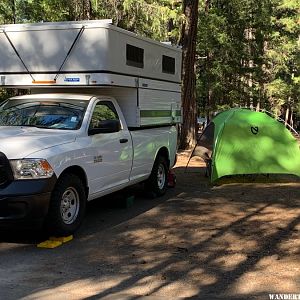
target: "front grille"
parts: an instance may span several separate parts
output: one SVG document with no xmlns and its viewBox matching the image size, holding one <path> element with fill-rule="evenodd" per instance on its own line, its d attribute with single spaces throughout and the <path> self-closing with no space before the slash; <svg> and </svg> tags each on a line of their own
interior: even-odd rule
<svg viewBox="0 0 300 300">
<path fill-rule="evenodd" d="M 4 153 L 0 152 L 0 188 L 3 188 L 13 180 L 13 175 L 11 167 L 7 158 Z"/>
</svg>

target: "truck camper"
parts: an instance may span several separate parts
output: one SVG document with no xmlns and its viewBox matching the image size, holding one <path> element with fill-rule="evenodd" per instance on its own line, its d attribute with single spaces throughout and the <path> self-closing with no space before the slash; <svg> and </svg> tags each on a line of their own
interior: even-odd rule
<svg viewBox="0 0 300 300">
<path fill-rule="evenodd" d="M 29 95 L 6 99 L 0 106 L 0 222 L 32 220 L 42 220 L 50 233 L 57 235 L 65 235 L 73 233 L 80 226 L 85 212 L 86 202 L 140 182 L 144 183 L 146 188 L 161 197 L 166 191 L 168 170 L 175 164 L 177 141 L 176 124 L 181 123 L 181 49 L 142 37 L 112 25 L 109 20 L 94 21 L 8 25 L 0 26 L 0 88 L 21 88 L 29 90 Z"/>
</svg>

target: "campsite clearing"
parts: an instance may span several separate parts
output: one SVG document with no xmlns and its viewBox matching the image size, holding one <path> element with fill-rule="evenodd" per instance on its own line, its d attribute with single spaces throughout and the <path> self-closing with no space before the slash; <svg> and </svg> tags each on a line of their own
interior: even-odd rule
<svg viewBox="0 0 300 300">
<path fill-rule="evenodd" d="M 0 237 L 0 281 L 1 299 L 144 299 L 175 299 L 181 297 L 197 299 L 269 299 L 269 293 L 300 293 L 300 181 L 289 177 L 279 183 L 279 178 L 271 178 L 272 183 L 267 183 L 268 177 L 240 177 L 237 183 L 232 183 L 233 179 L 226 179 L 226 184 L 212 187 L 204 174 L 204 164 L 199 158 L 193 158 L 185 174 L 185 169 L 188 153 L 182 153 L 179 157 L 175 171 L 177 175 L 177 188 L 171 189 L 162 199 L 150 199 L 137 195 L 132 207 L 128 209 L 114 208 L 94 202 L 90 206 L 85 222 L 73 240 L 56 249 L 48 250 L 36 248 L 34 243 L 41 237 L 1 232 Z"/>
</svg>

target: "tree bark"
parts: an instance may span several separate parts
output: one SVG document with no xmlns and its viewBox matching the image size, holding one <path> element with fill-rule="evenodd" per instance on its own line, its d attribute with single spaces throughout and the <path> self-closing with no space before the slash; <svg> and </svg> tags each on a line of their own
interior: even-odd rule
<svg viewBox="0 0 300 300">
<path fill-rule="evenodd" d="M 88 20 L 92 19 L 92 5 L 90 0 L 83 0 L 82 3 L 82 19 L 84 20 Z"/>
<path fill-rule="evenodd" d="M 183 120 L 179 148 L 182 149 L 187 149 L 191 147 L 195 144 L 196 138 L 196 84 L 195 64 L 196 58 L 196 42 L 197 34 L 198 12 L 198 0 L 183 0 L 183 11 L 185 15 L 185 22 L 182 29 L 182 49 L 183 53 L 182 70 L 182 100 Z"/>
<path fill-rule="evenodd" d="M 294 108 L 291 108 L 289 120 L 289 125 L 292 127 L 294 127 L 293 112 L 294 114 L 293 109 Z"/>
<path fill-rule="evenodd" d="M 290 113 L 289 106 L 286 107 L 285 116 L 285 125 L 289 124 L 288 123 L 289 115 Z"/>
<path fill-rule="evenodd" d="M 12 15 L 13 18 L 13 24 L 16 24 L 16 5 L 15 0 L 12 0 L 11 2 L 12 8 L 13 17 Z"/>
</svg>

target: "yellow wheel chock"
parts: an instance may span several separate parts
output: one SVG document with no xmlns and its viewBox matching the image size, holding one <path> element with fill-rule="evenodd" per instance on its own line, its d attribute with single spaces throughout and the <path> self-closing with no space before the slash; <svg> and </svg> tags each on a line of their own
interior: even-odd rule
<svg viewBox="0 0 300 300">
<path fill-rule="evenodd" d="M 73 235 L 69 235 L 71 236 L 61 237 L 50 237 L 49 240 L 47 240 L 38 244 L 37 245 L 38 248 L 43 248 L 52 249 L 62 245 L 64 243 L 71 241 L 73 239 Z"/>
</svg>

